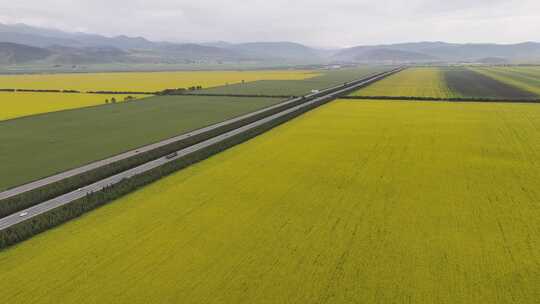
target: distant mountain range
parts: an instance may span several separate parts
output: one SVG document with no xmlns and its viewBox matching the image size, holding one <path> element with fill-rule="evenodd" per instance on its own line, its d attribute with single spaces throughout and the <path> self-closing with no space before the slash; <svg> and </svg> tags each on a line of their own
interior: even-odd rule
<svg viewBox="0 0 540 304">
<path fill-rule="evenodd" d="M 540 58 L 540 43 L 528 42 L 517 44 L 456 44 L 441 42 L 420 42 L 418 43 L 410 43 L 370 46 L 361 46 L 345 49 L 335 54 L 334 59 L 346 61 L 360 61 L 385 60 L 408 61 L 436 61 L 453 62 L 468 61 L 472 62 L 497 61 L 497 63 L 512 62 L 538 61 Z"/>
<path fill-rule="evenodd" d="M 514 62 L 540 61 L 540 43 L 529 42 L 509 45 L 491 44 L 456 44 L 441 42 L 423 42 L 354 47 L 340 50 L 325 50 L 314 48 L 291 42 L 259 42 L 235 44 L 224 42 L 202 43 L 184 43 L 154 42 L 141 37 L 129 37 L 125 36 L 107 37 L 99 35 L 82 33 L 71 33 L 19 24 L 11 25 L 0 24 L 0 65 L 13 65 L 33 63 L 78 65 L 83 64 L 126 63 L 155 63 L 163 64 L 239 62 L 277 62 L 302 64 L 307 63 L 393 63 L 466 62 L 493 63 L 499 64 Z"/>
</svg>

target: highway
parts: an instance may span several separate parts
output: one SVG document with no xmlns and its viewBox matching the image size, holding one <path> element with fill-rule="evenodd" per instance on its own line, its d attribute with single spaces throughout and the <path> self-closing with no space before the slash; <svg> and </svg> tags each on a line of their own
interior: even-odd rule
<svg viewBox="0 0 540 304">
<path fill-rule="evenodd" d="M 271 112 L 277 109 L 286 107 L 289 105 L 297 103 L 303 99 L 299 97 L 268 107 L 212 125 L 184 134 L 142 147 L 79 167 L 54 175 L 47 177 L 19 186 L 0 192 L 0 202 L 15 197 L 24 193 L 40 189 L 69 178 L 83 174 L 135 156 L 147 152 L 178 142 L 184 141 L 192 137 L 203 135 L 211 132 L 219 128 L 229 125 L 233 125 L 242 121 L 262 114 L 266 112 Z M 318 95 L 321 96 L 330 91 L 334 90 L 343 86 L 343 84 L 335 87 L 329 88 L 318 93 L 311 94 L 304 97 L 308 99 Z M 370 80 L 375 75 L 372 75 L 355 82 L 359 82 Z"/>
<path fill-rule="evenodd" d="M 155 143 L 148 145 L 108 158 L 98 161 L 54 175 L 26 184 L 9 189 L 0 193 L 0 201 L 6 199 L 19 195 L 25 192 L 32 191 L 62 180 L 71 177 L 79 175 L 111 164 L 119 161 L 124 160 L 142 153 L 150 151 L 176 142 L 185 140 L 191 137 L 209 132 L 223 126 L 236 123 L 245 119 L 291 103 L 297 102 L 299 99 L 294 99 L 281 103 L 241 116 L 212 125 L 184 134 Z"/>
<path fill-rule="evenodd" d="M 112 176 L 98 181 L 74 191 L 67 193 L 11 215 L 0 219 L 0 231 L 30 220 L 35 217 L 71 203 L 86 196 L 87 194 L 97 192 L 107 187 L 118 183 L 125 179 L 142 174 L 151 170 L 192 154 L 249 131 L 257 128 L 267 123 L 291 114 L 302 111 L 337 98 L 358 88 L 379 80 L 402 69 L 398 68 L 387 72 L 355 81 L 303 97 L 305 102 L 264 118 L 180 150 L 171 155 L 159 158 Z M 201 129 L 134 150 L 100 161 L 28 184 L 0 193 L 0 200 L 12 196 L 67 178 L 131 156 L 163 146 L 182 139 L 202 133 L 214 128 L 239 121 L 248 116 L 252 116 L 287 103 L 298 102 L 299 99 L 293 99 L 282 103 Z"/>
</svg>

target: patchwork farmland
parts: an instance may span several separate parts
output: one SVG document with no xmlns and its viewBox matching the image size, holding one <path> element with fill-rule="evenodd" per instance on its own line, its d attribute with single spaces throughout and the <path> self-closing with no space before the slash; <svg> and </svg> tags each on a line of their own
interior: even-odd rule
<svg viewBox="0 0 540 304">
<path fill-rule="evenodd" d="M 181 95 L 148 97 L 132 102 L 78 108 L 48 113 L 0 121 L 0 191 L 177 135 L 190 137 L 198 129 L 255 111 L 280 106 L 287 99 L 295 105 L 315 104 L 304 114 L 273 122 L 273 115 L 255 120 L 271 122 L 259 131 L 244 125 L 221 131 L 206 141 L 195 141 L 180 151 L 164 154 L 150 162 L 183 163 L 182 154 L 215 140 L 216 150 L 176 168 L 153 171 L 158 178 L 130 187 L 133 177 L 118 179 L 118 189 L 111 184 L 99 190 L 83 185 L 62 193 L 81 196 L 80 205 L 103 199 L 98 208 L 13 246 L 0 249 L 0 288 L 7 303 L 57 303 L 59 298 L 68 303 L 146 302 L 219 303 L 350 303 L 534 303 L 540 296 L 539 203 L 540 197 L 540 111 L 536 80 L 540 75 L 533 67 L 411 67 L 401 71 L 385 65 L 331 70 L 274 71 L 285 78 L 264 78 L 207 87 Z M 5 219 L 0 218 L 0 247 L 6 237 L 40 226 L 39 217 L 24 222 L 27 210 L 20 209 L 11 215 L 26 225 L 4 234 Z M 223 138 L 245 127 L 246 137 L 229 145 Z M 60 217 L 78 208 L 85 212 L 94 209 L 74 204 L 72 210 L 63 205 L 54 216 Z M 374 79 L 367 85 L 351 80 Z M 40 112 L 28 106 L 26 115 Z M 125 88 L 119 80 L 110 87 Z M 334 86 L 333 90 L 310 93 Z M 149 81 L 147 89 L 157 85 Z M 275 115 L 292 110 L 288 107 Z"/>
<path fill-rule="evenodd" d="M 196 86 L 201 86 L 205 88 L 237 83 L 261 80 L 300 80 L 321 75 L 317 72 L 306 70 L 262 70 L 258 71 L 203 71 L 155 72 L 96 73 L 49 74 L 17 75 L 0 75 L 0 83 L 3 88 L 46 89 L 66 89 L 84 91 L 136 91 L 149 92 L 158 91 L 169 88 L 176 88 Z"/>
<path fill-rule="evenodd" d="M 351 94 L 352 97 L 377 97 L 377 99 L 399 99 L 400 97 L 413 100 L 418 99 L 434 99 L 463 101 L 474 100 L 487 100 L 494 99 L 504 101 L 536 100 L 540 100 L 540 74 L 535 78 L 533 69 L 527 76 L 519 75 L 511 69 L 501 68 L 489 68 L 449 67 L 442 68 L 432 67 L 410 68 L 403 72 L 376 83 Z M 527 83 L 516 81 L 519 77 L 528 79 Z M 514 78 L 500 76 L 513 72 Z"/>
<path fill-rule="evenodd" d="M 267 71 L 228 71 L 206 72 L 155 72 L 139 73 L 135 72 L 125 73 L 92 73 L 58 74 L 8 75 L 0 75 L 0 108 L 1 106 L 0 121 L 4 120 L 31 115 L 105 104 L 106 101 L 111 102 L 113 98 L 119 103 L 129 96 L 138 99 L 146 97 L 145 95 L 119 94 L 42 93 L 38 92 L 9 92 L 1 90 L 70 90 L 82 93 L 91 92 L 157 92 L 165 89 L 184 88 L 199 86 L 204 88 L 262 80 L 279 80 L 285 83 L 290 80 L 300 80 L 319 76 L 318 72 L 303 70 L 271 70 Z"/>
<path fill-rule="evenodd" d="M 301 80 L 292 80 L 288 81 L 278 80 L 263 80 L 242 84 L 243 83 L 225 86 L 220 86 L 199 91 L 193 92 L 196 94 L 228 94 L 251 95 L 270 95 L 297 96 L 306 94 L 315 89 L 320 89 L 334 86 L 367 76 L 373 74 L 380 73 L 391 68 L 387 66 L 368 66 L 359 69 L 357 68 L 341 69 L 337 71 L 326 71 L 318 76 Z"/>
<path fill-rule="evenodd" d="M 5 189 L 25 183 L 132 149 L 215 123 L 277 103 L 281 99 L 263 98 L 244 98 L 240 99 L 227 97 L 159 96 L 145 99 L 136 102 L 64 111 L 0 122 L 0 160 L 3 164 L 3 173 L 0 177 L 0 189 Z M 34 150 L 39 146 L 39 154 Z"/>
<path fill-rule="evenodd" d="M 268 302 L 323 303 L 359 302 L 470 303 L 534 303 L 538 297 L 540 251 L 538 217 L 540 148 L 540 108 L 534 104 L 517 104 L 339 101 L 323 107 L 255 139 L 178 173 L 85 216 L 0 253 L 1 287 L 5 301 L 53 303 L 60 297 L 66 302 L 170 302 L 197 303 L 206 302 L 247 303 Z"/>
<path fill-rule="evenodd" d="M 137 188 L 237 144 L 268 130 L 301 114 L 361 87 L 399 72 L 403 68 L 395 68 L 390 70 L 300 97 L 296 97 L 262 109 L 186 133 L 168 138 L 162 141 L 127 151 L 117 155 L 25 184 L 0 193 L 0 221 L 0 248 L 4 248 L 89 211 L 113 199 Z M 22 212 L 19 217 L 16 212 Z"/>
<path fill-rule="evenodd" d="M 221 96 L 159 96 L 142 99 L 135 102 L 105 105 L 96 107 L 51 113 L 9 121 L 0 122 L 0 160 L 6 164 L 3 169 L 5 173 L 0 176 L 0 190 L 2 190 L 73 168 L 151 143 L 155 142 L 281 102 L 284 98 L 258 98 L 244 97 L 240 98 Z M 342 83 L 344 79 L 350 80 L 364 77 L 385 70 L 382 68 L 362 68 L 340 72 L 332 72 L 314 84 L 310 81 L 306 84 L 296 81 L 275 81 L 305 93 L 306 88 L 321 89 Z M 40 153 L 36 155 L 34 147 L 40 147 Z M 45 97 L 54 93 L 42 93 Z M 272 93 L 279 94 L 277 90 Z M 244 86 L 252 86 L 248 83 Z"/>
</svg>

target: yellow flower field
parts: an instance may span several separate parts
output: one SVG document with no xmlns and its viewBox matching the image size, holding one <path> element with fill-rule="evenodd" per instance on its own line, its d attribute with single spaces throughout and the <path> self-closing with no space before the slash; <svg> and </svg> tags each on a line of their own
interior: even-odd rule
<svg viewBox="0 0 540 304">
<path fill-rule="evenodd" d="M 51 89 L 89 91 L 95 91 L 99 90 L 106 91 L 157 91 L 169 88 L 182 88 L 200 85 L 205 88 L 241 82 L 243 80 L 247 82 L 259 80 L 299 80 L 314 77 L 319 75 L 313 71 L 299 70 L 271 70 L 267 71 L 189 71 L 167 72 L 134 72 L 112 73 L 90 73 L 56 74 L 14 75 L 0 75 L 0 88 L 31 89 Z"/>
<path fill-rule="evenodd" d="M 247 82 L 261 80 L 299 80 L 318 76 L 317 72 L 304 70 L 270 70 L 268 71 L 234 71 L 188 72 L 184 71 L 178 72 L 149 72 L 99 73 L 57 74 L 7 75 L 0 75 L 0 89 L 35 89 L 94 91 L 147 91 L 152 92 L 170 88 L 183 88 L 200 85 L 204 88 L 236 83 L 243 81 Z M 69 94 L 53 93 L 18 93 L 0 92 L 0 120 L 8 119 L 30 115 L 102 104 L 113 96 L 101 95 Z M 116 98 L 122 100 L 125 96 L 117 94 Z M 137 95 L 137 99 L 145 96 Z"/>
<path fill-rule="evenodd" d="M 54 93 L 40 93 L 18 92 L 14 93 L 8 92 L 0 92 L 0 121 L 25 116 L 70 109 L 105 104 L 105 100 L 113 97 L 122 102 L 127 95 L 113 95 L 89 94 L 76 94 Z M 145 97 L 138 94 L 135 98 L 139 99 Z"/>
<path fill-rule="evenodd" d="M 338 101 L 320 108 L 254 139 L 164 179 L 80 218 L 0 253 L 0 288 L 4 303 L 87 303 L 498 303 L 538 303 L 540 286 L 540 106 L 533 104 L 514 104 Z"/>
<path fill-rule="evenodd" d="M 438 68 L 410 68 L 384 79 L 351 94 L 353 96 L 374 96 L 423 97 L 446 98 L 459 97 L 457 93 L 452 92 L 448 87 L 444 78 L 444 72 Z"/>
</svg>

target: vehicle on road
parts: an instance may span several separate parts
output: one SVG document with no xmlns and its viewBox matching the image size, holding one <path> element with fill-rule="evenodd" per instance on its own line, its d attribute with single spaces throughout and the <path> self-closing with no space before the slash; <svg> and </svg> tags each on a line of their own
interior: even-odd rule
<svg viewBox="0 0 540 304">
<path fill-rule="evenodd" d="M 166 156 L 166 159 L 171 159 L 177 156 L 178 154 L 179 153 L 176 152 L 172 153 Z"/>
</svg>

